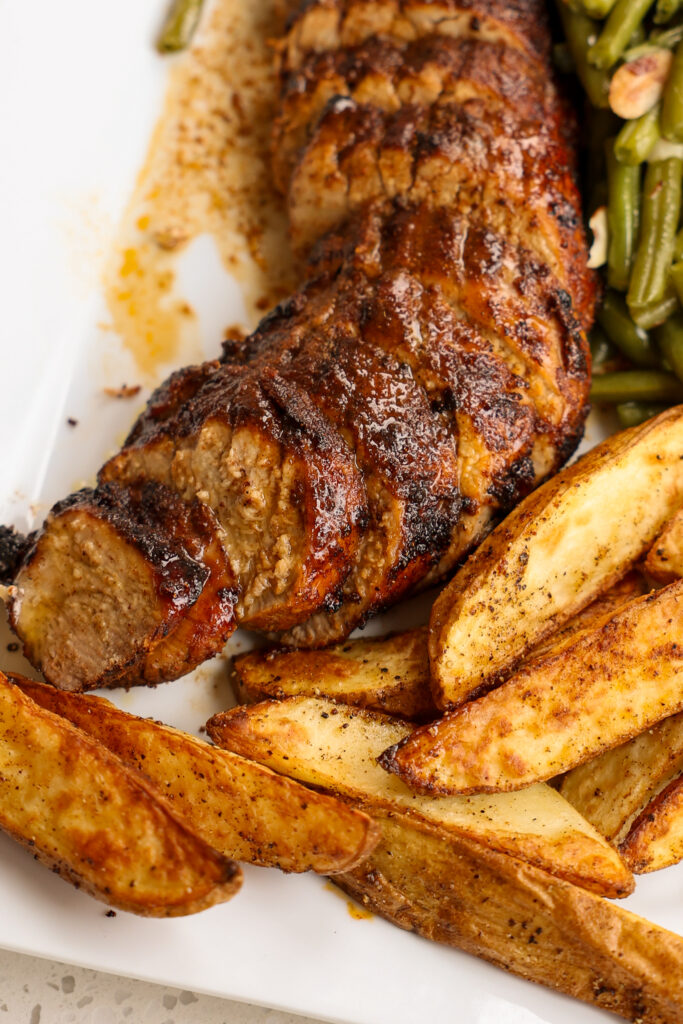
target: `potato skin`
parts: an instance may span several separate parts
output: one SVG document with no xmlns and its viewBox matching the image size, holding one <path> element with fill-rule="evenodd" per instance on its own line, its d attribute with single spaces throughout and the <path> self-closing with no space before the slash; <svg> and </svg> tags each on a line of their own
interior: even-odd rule
<svg viewBox="0 0 683 1024">
<path fill-rule="evenodd" d="M 551 787 L 539 784 L 522 792 L 435 800 L 412 793 L 402 782 L 378 767 L 377 758 L 384 748 L 410 734 L 410 724 L 366 709 L 351 708 L 319 698 L 294 697 L 281 701 L 268 701 L 216 715 L 206 724 L 208 733 L 218 744 L 267 765 L 282 774 L 369 808 L 406 813 L 439 829 L 446 838 L 452 833 L 467 836 L 493 849 L 505 852 L 597 893 L 614 898 L 628 896 L 634 889 L 634 879 L 615 850 Z"/>
<path fill-rule="evenodd" d="M 0 672 L 0 827 L 19 842 L 29 847 L 36 858 L 69 881 L 109 905 L 144 916 L 169 917 L 198 912 L 230 898 L 240 887 L 243 873 L 237 864 L 213 850 L 178 818 L 158 791 L 95 740 L 53 713 L 38 706 Z"/>
<path fill-rule="evenodd" d="M 176 729 L 125 713 L 103 698 L 62 692 L 41 683 L 13 676 L 23 692 L 49 711 L 59 714 L 100 743 L 151 784 L 159 787 L 176 814 L 213 849 L 236 860 L 291 872 L 315 871 L 327 874 L 351 868 L 366 856 L 376 843 L 379 833 L 371 818 L 332 797 L 312 791 L 230 751 L 221 750 Z"/>
<path fill-rule="evenodd" d="M 623 575 L 648 549 L 668 518 L 680 507 L 683 490 L 683 406 L 676 406 L 640 426 L 612 436 L 551 479 L 521 503 L 483 543 L 437 599 L 430 622 L 430 655 L 434 701 L 444 710 L 452 710 L 501 683 L 528 652 Z"/>
<path fill-rule="evenodd" d="M 334 882 L 369 909 L 402 928 L 471 953 L 528 980 L 543 984 L 623 1017 L 653 1024 L 679 1024 L 683 1014 L 683 939 L 599 897 L 561 881 L 532 866 L 463 838 L 452 837 L 447 841 L 427 827 L 397 814 L 380 817 L 383 839 L 367 861 L 352 872 L 335 877 Z"/>
<path fill-rule="evenodd" d="M 683 771 L 683 712 L 668 718 L 641 734 L 566 773 L 559 788 L 562 795 L 609 841 L 617 845 L 623 842 L 640 813 L 658 793 Z"/>
<path fill-rule="evenodd" d="M 631 602 L 593 628 L 581 632 L 521 668 L 500 687 L 430 725 L 416 729 L 410 737 L 385 752 L 379 760 L 383 767 L 399 775 L 414 791 L 436 795 L 514 790 L 551 778 L 636 735 L 683 708 L 683 646 L 679 629 L 683 613 L 683 579 Z"/>
<path fill-rule="evenodd" d="M 662 869 L 683 859 L 683 776 L 673 780 L 647 804 L 632 826 L 627 836 L 619 848 L 622 855 L 634 872 L 640 874 Z"/>
<path fill-rule="evenodd" d="M 677 512 L 666 524 L 648 553 L 643 566 L 650 577 L 659 583 L 666 584 L 672 582 L 683 575 L 683 509 Z"/>
</svg>

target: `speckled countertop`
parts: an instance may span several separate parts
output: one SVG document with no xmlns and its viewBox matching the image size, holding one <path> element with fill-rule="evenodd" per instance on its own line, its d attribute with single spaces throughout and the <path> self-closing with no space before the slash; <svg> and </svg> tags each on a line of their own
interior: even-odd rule
<svg viewBox="0 0 683 1024">
<path fill-rule="evenodd" d="M 79 1024 L 320 1024 L 311 1019 L 242 1004 L 190 992 L 122 978 L 41 959 L 0 950 L 0 1024 Z"/>
</svg>

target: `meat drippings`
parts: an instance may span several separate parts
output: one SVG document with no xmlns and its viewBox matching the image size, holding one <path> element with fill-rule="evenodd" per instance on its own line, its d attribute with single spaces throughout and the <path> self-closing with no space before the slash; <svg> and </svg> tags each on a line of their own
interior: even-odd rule
<svg viewBox="0 0 683 1024">
<path fill-rule="evenodd" d="M 106 296 L 112 326 L 144 377 L 152 383 L 169 364 L 201 358 L 197 318 L 193 309 L 176 290 L 177 258 L 191 240 L 205 233 L 213 238 L 224 267 L 242 286 L 249 326 L 253 326 L 264 312 L 293 290 L 294 282 L 284 202 L 273 191 L 270 161 L 270 132 L 278 95 L 271 40 L 281 32 L 284 19 L 283 0 L 216 0 L 209 10 L 194 44 L 171 67 L 164 105 L 124 218 L 106 277 Z"/>
</svg>

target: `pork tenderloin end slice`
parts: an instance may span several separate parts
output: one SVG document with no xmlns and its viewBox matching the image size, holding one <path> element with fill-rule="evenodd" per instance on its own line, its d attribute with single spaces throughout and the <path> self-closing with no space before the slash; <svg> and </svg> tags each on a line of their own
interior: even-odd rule
<svg viewBox="0 0 683 1024">
<path fill-rule="evenodd" d="M 79 691 L 115 684 L 126 674 L 141 668 L 152 649 L 170 635 L 179 621 L 197 601 L 210 574 L 208 569 L 190 556 L 180 543 L 165 535 L 157 513 L 159 508 L 175 503 L 179 512 L 182 506 L 176 496 L 154 484 L 141 493 L 135 493 L 112 483 L 98 488 L 81 490 L 54 506 L 18 572 L 10 605 L 10 623 L 24 644 L 24 653 L 49 682 L 65 690 Z"/>
</svg>

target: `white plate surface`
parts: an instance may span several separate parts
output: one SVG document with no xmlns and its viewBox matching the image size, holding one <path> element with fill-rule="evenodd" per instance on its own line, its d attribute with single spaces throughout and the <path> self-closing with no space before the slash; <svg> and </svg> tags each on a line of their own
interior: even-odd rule
<svg viewBox="0 0 683 1024">
<path fill-rule="evenodd" d="M 102 263 L 142 159 L 163 96 L 165 67 L 149 45 L 166 3 L 123 0 L 105 6 L 85 0 L 35 4 L 3 0 L 0 40 L 0 126 L 3 142 L 0 163 L 0 278 L 4 300 L 0 328 L 0 380 L 4 441 L 0 469 L 0 520 L 25 527 L 41 517 L 50 503 L 93 474 L 137 409 L 103 397 L 102 384 L 119 384 L 130 368 L 97 326 L 105 312 L 99 286 Z M 123 913 L 107 919 L 104 907 L 52 876 L 9 840 L 0 835 L 0 946 L 117 973 L 353 1024 L 413 1024 L 417 1020 L 454 1020 L 475 1024 L 587 1024 L 615 1018 L 512 977 L 470 957 L 406 934 L 378 919 L 352 920 L 344 901 L 322 880 L 247 868 L 244 888 L 232 902 L 191 918 L 169 921 L 142 920 Z M 120 706 L 194 731 L 230 699 L 220 660 L 185 679 L 155 690 L 120 695 Z M 187 253 L 182 277 L 203 324 L 231 323 L 242 316 L 234 286 L 206 288 L 207 275 L 217 274 L 209 246 L 200 242 Z M 639 880 L 637 892 L 623 905 L 683 934 L 683 870 L 682 866 Z M 408 604 L 371 628 L 424 621 L 428 607 L 423 599 Z M 5 653 L 10 634 L 0 633 L 0 667 L 21 668 L 19 656 Z M 214 330 L 205 330 L 205 353 L 216 355 L 219 340 Z M 250 638 L 237 635 L 230 650 L 245 648 Z M 66 425 L 67 416 L 79 420 L 75 429 Z"/>
</svg>

